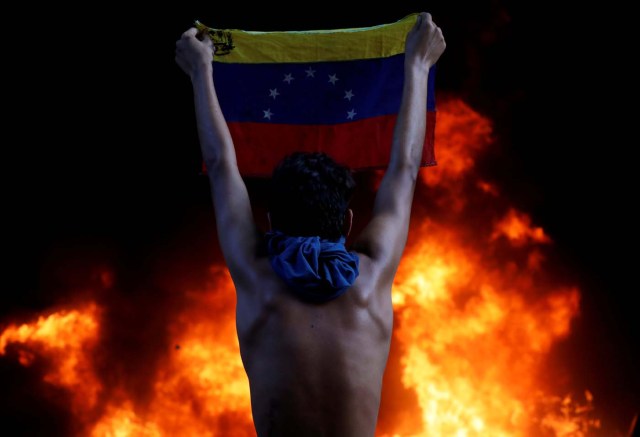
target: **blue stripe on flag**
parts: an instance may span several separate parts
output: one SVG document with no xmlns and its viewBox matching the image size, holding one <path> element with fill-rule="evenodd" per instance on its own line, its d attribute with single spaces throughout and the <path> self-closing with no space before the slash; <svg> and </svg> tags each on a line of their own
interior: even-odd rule
<svg viewBox="0 0 640 437">
<path fill-rule="evenodd" d="M 343 123 L 384 115 L 396 114 L 399 110 L 404 74 L 404 53 L 393 57 L 363 60 L 307 63 L 241 64 L 215 63 L 213 74 L 219 101 L 227 122 L 255 122 L 318 125 Z M 434 86 L 435 82 L 435 65 L 429 74 L 429 92 L 427 110 L 435 110 Z"/>
</svg>

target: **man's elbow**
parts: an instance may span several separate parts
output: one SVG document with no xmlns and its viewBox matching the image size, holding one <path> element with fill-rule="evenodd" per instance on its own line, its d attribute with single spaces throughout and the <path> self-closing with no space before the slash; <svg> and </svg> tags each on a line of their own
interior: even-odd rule
<svg viewBox="0 0 640 437">
<path fill-rule="evenodd" d="M 213 175 L 225 174 L 227 172 L 232 169 L 237 169 L 237 164 L 235 160 L 231 158 L 223 156 L 217 155 L 216 156 L 206 157 L 204 161 L 208 174 Z"/>
<path fill-rule="evenodd" d="M 417 176 L 420 168 L 420 161 L 409 159 L 397 159 L 390 162 L 389 166 L 387 171 L 395 174 L 400 177 L 404 178 L 408 178 L 412 184 L 415 184 L 417 180 Z"/>
</svg>

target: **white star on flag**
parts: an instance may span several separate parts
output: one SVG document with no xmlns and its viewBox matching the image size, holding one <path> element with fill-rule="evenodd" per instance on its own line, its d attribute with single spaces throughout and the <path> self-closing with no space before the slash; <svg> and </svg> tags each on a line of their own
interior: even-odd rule
<svg viewBox="0 0 640 437">
<path fill-rule="evenodd" d="M 287 92 L 282 94 L 278 87 L 272 88 L 267 88 L 269 97 L 275 101 L 271 105 L 277 105 L 276 100 L 283 95 L 287 96 L 290 91 L 297 90 L 296 85 L 291 84 L 295 79 L 294 74 L 299 74 L 298 70 L 293 71 L 283 75 L 283 81 L 293 88 L 286 88 Z M 340 99 L 341 94 L 345 100 L 351 102 L 355 95 L 353 88 L 349 89 L 341 87 L 342 91 L 333 87 L 334 91 L 329 93 L 334 98 Z M 263 114 L 262 121 L 272 121 L 276 114 L 270 108 L 262 110 Z M 325 83 L 335 86 L 338 81 L 341 80 L 338 76 L 338 72 L 331 74 L 327 74 L 328 81 Z M 307 77 L 315 78 L 315 75 L 318 71 L 309 65 L 307 69 L 302 69 Z M 355 107 L 346 112 L 346 120 L 356 120 L 357 113 Z M 298 85 L 309 86 L 312 82 L 303 81 Z M 282 112 L 278 112 L 280 115 L 279 120 L 283 117 Z M 348 86 L 349 80 L 344 84 Z M 320 71 L 321 76 L 325 72 Z M 275 109 L 278 111 L 278 105 Z M 296 93 L 300 93 L 299 89 Z M 329 91 L 327 88 L 325 91 Z M 267 106 L 268 103 L 263 106 Z M 290 111 L 284 111 L 287 113 Z"/>
</svg>

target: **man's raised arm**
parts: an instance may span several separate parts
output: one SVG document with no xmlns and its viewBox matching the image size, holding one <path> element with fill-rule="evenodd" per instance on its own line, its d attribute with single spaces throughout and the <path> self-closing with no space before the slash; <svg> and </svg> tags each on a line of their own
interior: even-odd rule
<svg viewBox="0 0 640 437">
<path fill-rule="evenodd" d="M 203 156 L 210 182 L 217 226 L 218 236 L 225 260 L 235 283 L 247 280 L 251 272 L 252 261 L 255 257 L 258 234 L 253 218 L 250 202 L 246 187 L 238 170 L 234 145 L 216 95 L 212 74 L 213 45 L 208 37 L 201 38 L 196 28 L 189 28 L 176 43 L 176 62 L 190 78 L 192 83 L 198 133 Z"/>
<path fill-rule="evenodd" d="M 418 17 L 415 25 L 407 35 L 405 46 L 404 80 L 401 104 L 395 127 L 389 165 L 378 190 L 374 205 L 372 219 L 354 243 L 353 248 L 369 257 L 382 268 L 380 280 L 391 285 L 407 240 L 410 215 L 417 175 L 420 167 L 426 128 L 426 113 L 427 91 L 429 68 L 436 63 L 446 46 L 441 30 L 433 22 L 429 13 L 421 13 Z"/>
</svg>

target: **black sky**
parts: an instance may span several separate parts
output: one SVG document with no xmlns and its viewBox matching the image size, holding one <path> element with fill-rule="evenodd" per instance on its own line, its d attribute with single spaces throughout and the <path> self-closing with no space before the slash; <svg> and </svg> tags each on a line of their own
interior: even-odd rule
<svg viewBox="0 0 640 437">
<path fill-rule="evenodd" d="M 526 212 L 551 236 L 568 269 L 582 285 L 585 310 L 579 329 L 597 328 L 567 347 L 581 363 L 588 385 L 640 409 L 637 343 L 639 333 L 636 312 L 638 240 L 636 164 L 629 154 L 638 141 L 630 134 L 632 109 L 623 105 L 629 73 L 621 61 L 623 41 L 615 23 L 622 23 L 625 12 L 603 4 L 599 10 L 558 7 L 555 2 L 480 1 L 467 2 L 404 2 L 357 11 L 344 11 L 339 3 L 287 7 L 270 4 L 254 8 L 245 3 L 218 5 L 213 2 L 158 4 L 139 10 L 113 4 L 96 5 L 92 10 L 62 9 L 58 6 L 6 12 L 3 17 L 6 48 L 3 57 L 3 214 L 7 219 L 3 241 L 4 298 L 0 306 L 0 323 L 9 314 L 36 312 L 60 301 L 60 296 L 69 293 L 69 272 L 82 271 L 82 263 L 103 262 L 118 266 L 134 288 L 164 265 L 153 253 L 171 253 L 172 247 L 189 242 L 201 250 L 213 237 L 195 235 L 189 229 L 201 229 L 211 217 L 207 182 L 198 173 L 200 160 L 189 81 L 173 62 L 174 41 L 197 19 L 214 27 L 256 30 L 285 30 L 367 26 L 395 21 L 412 12 L 428 10 L 444 33 L 448 47 L 438 66 L 437 89 L 456 94 L 494 121 L 499 146 L 480 164 L 518 208 Z"/>
</svg>

